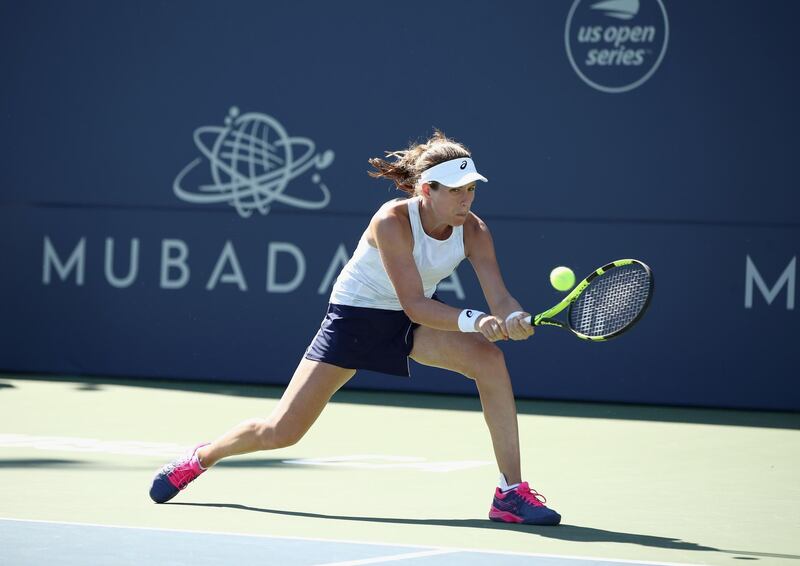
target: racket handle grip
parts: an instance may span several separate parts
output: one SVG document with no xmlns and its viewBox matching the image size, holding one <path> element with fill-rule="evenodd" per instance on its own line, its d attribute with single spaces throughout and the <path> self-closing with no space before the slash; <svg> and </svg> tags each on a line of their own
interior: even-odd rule
<svg viewBox="0 0 800 566">
<path fill-rule="evenodd" d="M 527 316 L 523 318 L 524 321 L 530 324 L 532 324 L 532 318 L 531 316 Z"/>
</svg>

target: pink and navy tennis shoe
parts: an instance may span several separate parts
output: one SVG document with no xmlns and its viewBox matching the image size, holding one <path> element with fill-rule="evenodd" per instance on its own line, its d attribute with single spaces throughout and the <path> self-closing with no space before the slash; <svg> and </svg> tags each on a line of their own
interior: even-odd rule
<svg viewBox="0 0 800 566">
<path fill-rule="evenodd" d="M 493 521 L 539 525 L 558 525 L 561 520 L 560 514 L 544 505 L 546 501 L 545 497 L 529 487 L 528 482 L 522 482 L 514 488 L 505 492 L 497 487 L 489 514 L 489 519 Z"/>
<path fill-rule="evenodd" d="M 201 467 L 196 450 L 210 443 L 204 443 L 195 447 L 191 453 L 183 456 L 167 464 L 161 468 L 154 478 L 149 493 L 152 500 L 157 503 L 164 503 L 170 500 L 207 469 Z"/>
</svg>

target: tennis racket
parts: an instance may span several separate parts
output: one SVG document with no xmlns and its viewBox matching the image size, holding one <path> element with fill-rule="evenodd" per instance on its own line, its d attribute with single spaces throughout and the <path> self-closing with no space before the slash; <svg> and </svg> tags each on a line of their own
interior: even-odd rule
<svg viewBox="0 0 800 566">
<path fill-rule="evenodd" d="M 566 297 L 553 307 L 532 317 L 526 317 L 526 321 L 536 326 L 555 326 L 569 330 L 579 338 L 592 341 L 603 341 L 616 337 L 628 330 L 641 319 L 649 305 L 654 289 L 654 277 L 649 267 L 640 261 L 633 259 L 623 259 L 612 262 L 597 269 L 579 283 Z M 568 307 L 567 322 L 562 322 L 552 318 Z"/>
</svg>

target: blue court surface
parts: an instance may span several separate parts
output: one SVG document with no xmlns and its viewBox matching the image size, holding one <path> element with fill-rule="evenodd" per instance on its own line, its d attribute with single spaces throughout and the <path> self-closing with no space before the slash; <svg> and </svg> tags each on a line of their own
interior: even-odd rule
<svg viewBox="0 0 800 566">
<path fill-rule="evenodd" d="M 670 563 L 603 559 L 535 554 L 490 552 L 455 548 L 391 545 L 318 539 L 225 534 L 221 533 L 109 526 L 75 523 L 0 519 L 0 543 L 2 564 L 17 566 L 38 565 L 130 565 L 155 564 L 175 566 L 188 565 L 194 566 L 228 564 L 247 565 L 326 566 L 353 566 L 390 563 L 394 565 L 439 566 L 533 565 L 538 566 L 606 566 L 639 564 L 649 565 Z"/>
</svg>

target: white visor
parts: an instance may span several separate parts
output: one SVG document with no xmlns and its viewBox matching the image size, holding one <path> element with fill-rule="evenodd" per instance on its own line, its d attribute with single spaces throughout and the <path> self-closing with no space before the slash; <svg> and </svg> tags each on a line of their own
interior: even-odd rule
<svg viewBox="0 0 800 566">
<path fill-rule="evenodd" d="M 435 181 L 448 187 L 459 187 L 478 180 L 488 182 L 486 178 L 478 173 L 471 158 L 458 158 L 441 163 L 422 172 L 419 180 L 420 184 Z"/>
</svg>

